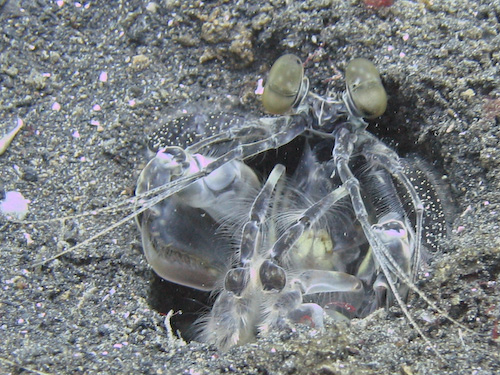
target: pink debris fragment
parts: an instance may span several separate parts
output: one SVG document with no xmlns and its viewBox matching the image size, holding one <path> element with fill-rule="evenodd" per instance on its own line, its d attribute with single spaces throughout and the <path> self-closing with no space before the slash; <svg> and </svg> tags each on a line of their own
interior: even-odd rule
<svg viewBox="0 0 500 375">
<path fill-rule="evenodd" d="M 255 91 L 255 94 L 258 95 L 262 95 L 264 91 L 263 83 L 263 79 L 259 79 L 257 82 L 257 87 Z"/>
<path fill-rule="evenodd" d="M 108 75 L 106 71 L 101 71 L 99 77 L 99 81 L 103 82 L 107 82 L 108 78 Z"/>
</svg>

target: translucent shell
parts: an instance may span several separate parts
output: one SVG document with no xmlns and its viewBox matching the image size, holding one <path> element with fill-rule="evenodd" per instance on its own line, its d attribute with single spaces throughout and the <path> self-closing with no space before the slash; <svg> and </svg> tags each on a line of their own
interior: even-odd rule
<svg viewBox="0 0 500 375">
<path fill-rule="evenodd" d="M 304 74 L 303 66 L 301 60 L 296 56 L 292 54 L 287 54 L 280 57 L 273 65 L 270 71 L 268 79 L 266 83 L 262 97 L 263 105 L 267 112 L 274 114 L 282 114 L 288 111 L 296 102 L 299 96 L 303 82 Z"/>
<path fill-rule="evenodd" d="M 372 119 L 381 116 L 385 111 L 387 107 L 387 95 L 382 83 L 379 72 L 372 62 L 364 58 L 357 58 L 350 61 L 346 69 L 346 82 L 348 97 L 354 107 L 353 109 L 357 111 L 359 115 L 365 118 Z"/>
</svg>

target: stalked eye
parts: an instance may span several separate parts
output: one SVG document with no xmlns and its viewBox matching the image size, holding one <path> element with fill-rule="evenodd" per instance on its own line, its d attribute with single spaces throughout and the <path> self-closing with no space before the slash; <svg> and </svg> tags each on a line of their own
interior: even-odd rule
<svg viewBox="0 0 500 375">
<path fill-rule="evenodd" d="M 265 110 L 273 114 L 282 114 L 290 110 L 297 101 L 303 83 L 304 73 L 302 62 L 298 57 L 292 54 L 287 54 L 280 57 L 273 65 L 270 71 L 268 79 L 264 88 L 264 92 L 262 98 L 262 100 Z"/>
<path fill-rule="evenodd" d="M 346 82 L 348 98 L 355 111 L 362 117 L 372 119 L 381 116 L 385 111 L 387 107 L 387 95 L 381 80 L 379 71 L 371 61 L 363 58 L 357 58 L 349 62 L 346 69 Z"/>
</svg>

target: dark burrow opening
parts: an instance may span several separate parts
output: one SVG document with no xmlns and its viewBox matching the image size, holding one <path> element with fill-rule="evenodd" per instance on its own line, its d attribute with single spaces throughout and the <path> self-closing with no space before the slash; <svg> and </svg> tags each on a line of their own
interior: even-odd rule
<svg viewBox="0 0 500 375">
<path fill-rule="evenodd" d="M 389 77 L 384 77 L 384 85 L 389 95 L 388 111 L 381 117 L 369 122 L 367 130 L 376 136 L 384 143 L 397 152 L 399 156 L 404 157 L 411 155 L 416 155 L 424 160 L 433 168 L 440 172 L 444 171 L 441 159 L 441 144 L 432 131 L 426 133 L 424 127 L 429 125 L 428 112 L 414 110 L 413 106 L 416 102 L 415 93 L 401 90 L 398 83 Z M 175 312 L 182 311 L 173 315 L 171 322 L 174 332 L 178 331 L 184 339 L 191 340 L 196 338 L 196 328 L 193 324 L 199 318 L 209 312 L 216 296 L 208 292 L 199 291 L 163 280 L 153 273 L 149 298 L 149 302 L 153 309 L 163 314 L 167 314 L 171 309 Z M 304 138 L 300 137 L 277 150 L 272 150 L 246 161 L 257 173 L 263 181 L 276 164 L 280 163 L 286 165 L 288 177 L 292 175 L 299 162 L 304 149 Z M 331 147 L 327 146 L 322 152 L 321 158 L 326 161 L 331 155 Z M 430 108 L 440 111 L 438 103 L 430 103 L 426 111 Z M 416 142 L 425 133 L 425 142 Z"/>
</svg>

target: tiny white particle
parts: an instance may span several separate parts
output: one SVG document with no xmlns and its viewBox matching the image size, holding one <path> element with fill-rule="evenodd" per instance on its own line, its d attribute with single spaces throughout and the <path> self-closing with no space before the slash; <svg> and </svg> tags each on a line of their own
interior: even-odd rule
<svg viewBox="0 0 500 375">
<path fill-rule="evenodd" d="M 24 237 L 26 240 L 26 244 L 28 245 L 32 245 L 34 242 L 29 233 L 24 233 Z"/>
</svg>

